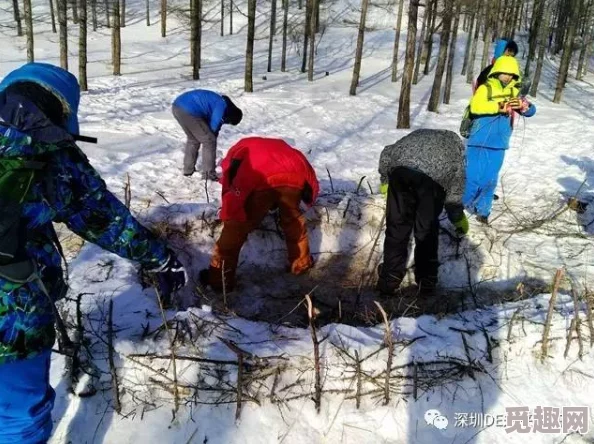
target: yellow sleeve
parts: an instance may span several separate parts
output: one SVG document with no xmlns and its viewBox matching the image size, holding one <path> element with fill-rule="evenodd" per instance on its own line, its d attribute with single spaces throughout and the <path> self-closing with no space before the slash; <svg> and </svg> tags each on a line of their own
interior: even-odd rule
<svg viewBox="0 0 594 444">
<path fill-rule="evenodd" d="M 484 85 L 480 85 L 477 89 L 471 100 L 470 105 L 470 110 L 472 114 L 479 115 L 485 114 L 490 115 L 499 113 L 499 106 L 497 102 L 493 101 L 488 101 L 488 88 Z"/>
</svg>

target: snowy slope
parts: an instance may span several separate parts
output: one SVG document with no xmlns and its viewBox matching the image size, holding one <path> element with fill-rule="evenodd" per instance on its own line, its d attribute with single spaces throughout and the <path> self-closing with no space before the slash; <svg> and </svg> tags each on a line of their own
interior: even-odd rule
<svg viewBox="0 0 594 444">
<path fill-rule="evenodd" d="M 569 195 L 589 202 L 594 194 L 593 117 L 590 107 L 594 91 L 591 76 L 579 83 L 570 78 L 561 105 L 551 104 L 556 60 L 547 62 L 535 117 L 518 122 L 506 159 L 493 215 L 493 227 L 485 229 L 471 220 L 471 232 L 455 258 L 448 235 L 442 238 L 442 254 L 452 259 L 440 268 L 441 282 L 450 289 L 467 288 L 493 295 L 493 288 L 502 287 L 517 301 L 443 317 L 401 317 L 390 322 L 395 343 L 390 402 L 383 406 L 387 349 L 383 349 L 362 363 L 361 406 L 356 409 L 355 349 L 361 359 L 381 349 L 385 327 L 353 327 L 331 323 L 320 330 L 324 391 L 319 415 L 311 399 L 314 383 L 310 331 L 214 314 L 205 307 L 167 314 L 187 337 L 176 354 L 236 362 L 237 357 L 219 338 L 232 339 L 240 348 L 259 357 L 271 357 L 252 369 L 252 381 L 244 382 L 246 394 L 261 404 L 245 401 L 239 421 L 235 422 L 237 365 L 177 361 L 182 404 L 174 420 L 170 360 L 127 357 L 139 353 L 170 354 L 166 330 L 153 333 L 162 323 L 152 290 L 141 290 L 134 265 L 87 244 L 70 263 L 71 298 L 80 297 L 90 348 L 102 373 L 98 394 L 86 399 L 68 394 L 63 357 L 55 353 L 51 377 L 58 394 L 53 442 L 206 442 L 210 443 L 377 442 L 403 443 L 454 442 L 560 442 L 566 434 L 508 433 L 502 428 L 454 427 L 455 412 L 481 412 L 497 415 L 514 406 L 591 406 L 592 355 L 583 311 L 584 360 L 577 359 L 577 341 L 573 342 L 568 357 L 563 359 L 566 331 L 574 314 L 574 303 L 565 290 L 558 298 L 553 318 L 551 356 L 543 365 L 537 358 L 550 294 L 520 301 L 518 281 L 538 290 L 550 283 L 557 267 L 565 266 L 579 293 L 591 281 L 592 242 L 583 226 L 594 218 L 593 204 L 583 216 L 565 210 L 553 222 L 538 223 L 563 208 Z M 308 216 L 312 230 L 312 249 L 321 264 L 344 255 L 367 259 L 381 216 L 382 200 L 368 191 L 378 187 L 377 162 L 381 149 L 409 132 L 395 129 L 400 83 L 390 83 L 394 6 L 371 7 L 358 96 L 348 96 L 356 34 L 357 8 L 346 2 L 331 3 L 322 15 L 328 24 L 318 47 L 315 82 L 309 84 L 300 70 L 296 44 L 290 44 L 288 73 L 280 73 L 280 33 L 275 43 L 274 71 L 266 74 L 268 2 L 259 7 L 253 94 L 243 93 L 245 18 L 237 11 L 233 18 L 236 35 L 219 38 L 218 5 L 208 2 L 200 82 L 190 80 L 188 25 L 175 14 L 169 16 L 169 36 L 161 39 L 157 15 L 147 29 L 144 20 L 144 2 L 128 2 L 130 23 L 122 30 L 123 52 L 122 77 L 110 76 L 109 29 L 89 33 L 89 93 L 83 93 L 80 116 L 82 132 L 99 138 L 99 144 L 82 146 L 111 189 L 122 198 L 127 174 L 132 188 L 132 207 L 140 219 L 154 226 L 166 220 L 173 245 L 184 250 L 183 259 L 194 272 L 206 264 L 214 241 L 207 225 L 215 219 L 220 189 L 216 184 L 207 191 L 197 178 L 184 178 L 180 173 L 184 136 L 169 112 L 172 99 L 182 91 L 200 86 L 230 94 L 244 111 L 244 121 L 236 128 L 223 128 L 219 142 L 220 157 L 239 138 L 252 134 L 285 137 L 305 152 L 316 169 L 325 195 Z M 266 312 L 269 288 L 284 295 L 283 277 L 267 282 L 264 272 L 250 276 L 250 263 L 263 267 L 274 258 L 283 259 L 282 242 L 265 233 L 249 241 L 242 255 L 243 299 Z M 436 114 L 425 111 L 433 78 L 425 77 L 414 87 L 411 105 L 413 126 L 456 129 L 471 90 L 459 74 L 465 34 L 461 32 L 452 101 Z M 10 8 L 0 9 L 0 77 L 25 61 L 25 39 L 15 37 Z M 107 345 L 101 341 L 109 299 L 114 300 L 115 350 L 123 403 L 122 416 L 115 413 L 106 359 Z M 36 5 L 36 59 L 58 63 L 57 35 L 52 34 L 45 5 Z M 451 421 L 446 431 L 424 424 L 424 412 L 436 408 Z M 70 25 L 70 70 L 77 73 L 76 26 Z M 187 386 L 222 387 L 227 391 L 201 390 L 197 401 Z M 184 295 L 184 305 L 197 305 L 197 295 L 189 288 Z M 472 375 L 455 372 L 473 359 Z M 64 308 L 73 319 L 75 303 L 65 300 Z M 332 281 L 340 276 L 321 276 L 311 281 Z M 564 442 L 589 442 L 573 434 Z M 417 386 L 418 401 L 412 401 L 413 386 Z M 191 232 L 180 235 L 189 220 Z M 406 37 L 403 32 L 400 48 L 403 52 Z M 226 401 L 218 407 L 204 403 Z M 363 175 L 362 189 L 354 193 Z M 419 362 L 415 379 L 413 362 Z"/>
</svg>

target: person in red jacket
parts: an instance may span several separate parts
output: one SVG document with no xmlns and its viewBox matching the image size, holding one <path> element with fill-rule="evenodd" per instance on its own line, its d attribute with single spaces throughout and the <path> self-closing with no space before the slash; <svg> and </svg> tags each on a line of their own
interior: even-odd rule
<svg viewBox="0 0 594 444">
<path fill-rule="evenodd" d="M 222 185 L 222 207 L 220 217 L 223 222 L 223 229 L 214 249 L 209 268 L 201 271 L 200 278 L 202 285 L 210 285 L 214 291 L 223 291 L 223 271 L 225 280 L 224 291 L 232 291 L 235 286 L 235 275 L 240 251 L 250 232 L 256 229 L 270 210 L 278 208 L 280 215 L 280 224 L 285 236 L 291 273 L 297 275 L 305 272 L 313 266 L 313 259 L 310 254 L 305 218 L 301 212 L 299 206 L 301 201 L 311 207 L 319 194 L 319 184 L 312 166 L 301 152 L 280 139 L 257 137 L 248 137 L 241 140 L 230 149 L 222 163 L 223 174 L 220 181 Z"/>
</svg>

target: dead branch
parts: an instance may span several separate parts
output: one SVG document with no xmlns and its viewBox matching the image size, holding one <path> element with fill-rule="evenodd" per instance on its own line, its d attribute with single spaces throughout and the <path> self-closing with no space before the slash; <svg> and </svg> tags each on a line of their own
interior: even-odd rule
<svg viewBox="0 0 594 444">
<path fill-rule="evenodd" d="M 579 351 L 578 355 L 581 360 L 583 356 L 583 343 L 581 333 L 581 320 L 579 316 L 579 311 L 580 313 L 577 291 L 572 284 L 572 295 L 574 306 L 575 331 L 577 336 L 578 346 Z"/>
<path fill-rule="evenodd" d="M 511 338 L 512 331 L 512 327 L 515 320 L 520 311 L 521 311 L 522 307 L 518 307 L 514 312 L 509 323 L 507 337 L 507 341 L 509 342 Z"/>
<path fill-rule="evenodd" d="M 548 339 L 552 320 L 554 307 L 556 302 L 557 294 L 561 279 L 564 273 L 564 269 L 557 269 L 554 279 L 552 294 L 549 302 L 549 306 L 544 328 L 542 340 L 541 360 L 543 363 L 548 355 Z"/>
<path fill-rule="evenodd" d="M 355 377 L 357 382 L 356 387 L 356 408 L 358 409 L 360 408 L 361 398 L 362 381 L 361 376 L 361 361 L 359 358 L 359 354 L 357 350 L 355 350 L 355 361 L 356 367 L 355 369 L 356 373 Z"/>
<path fill-rule="evenodd" d="M 124 194 L 125 204 L 126 208 L 130 209 L 131 201 L 131 191 L 130 176 L 128 172 L 126 175 L 127 177 L 124 188 Z"/>
<path fill-rule="evenodd" d="M 314 360 L 315 382 L 315 391 L 313 400 L 314 400 L 316 411 L 319 415 L 321 407 L 321 395 L 322 393 L 321 376 L 320 355 L 319 350 L 319 342 L 317 336 L 315 321 L 316 317 L 310 295 L 306 293 L 305 297 L 307 305 L 307 310 L 311 334 L 314 350 Z"/>
<path fill-rule="evenodd" d="M 470 349 L 466 339 L 465 334 L 461 331 L 461 335 L 463 343 L 466 356 L 469 364 L 471 365 L 473 361 L 470 354 Z M 471 368 L 469 372 L 469 376 L 473 379 L 475 379 L 474 374 L 474 373 Z"/>
<path fill-rule="evenodd" d="M 573 332 L 575 328 L 576 323 L 576 319 L 572 318 L 569 329 L 567 334 L 565 351 L 564 352 L 564 357 L 567 358 L 570 347 L 571 342 L 573 338 Z"/>
<path fill-rule="evenodd" d="M 332 177 L 328 168 L 326 166 L 326 169 L 329 179 L 332 193 L 334 193 L 334 189 Z"/>
<path fill-rule="evenodd" d="M 389 322 L 385 311 L 379 302 L 373 301 L 378 308 L 382 316 L 384 323 L 385 328 L 384 337 L 384 343 L 388 349 L 387 367 L 384 386 L 384 405 L 388 405 L 390 400 L 390 380 L 393 357 L 393 353 L 394 349 L 393 342 L 391 327 Z"/>
<path fill-rule="evenodd" d="M 590 347 L 594 346 L 594 325 L 592 313 L 592 293 L 591 295 L 586 288 L 585 296 L 586 310 L 587 321 L 590 333 Z"/>
<path fill-rule="evenodd" d="M 117 372 L 114 361 L 113 332 L 113 299 L 110 299 L 109 305 L 108 318 L 108 329 L 107 333 L 108 347 L 108 361 L 111 375 L 113 396 L 114 397 L 115 411 L 119 414 L 121 414 L 121 404 L 119 394 L 119 387 L 117 375 Z"/>
</svg>

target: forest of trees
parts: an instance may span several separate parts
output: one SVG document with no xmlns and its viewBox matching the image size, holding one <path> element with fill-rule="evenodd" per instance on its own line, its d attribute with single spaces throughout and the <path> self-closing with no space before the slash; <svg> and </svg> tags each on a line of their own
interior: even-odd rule
<svg viewBox="0 0 594 444">
<path fill-rule="evenodd" d="M 493 43 L 497 38 L 516 38 L 521 49 L 517 56 L 523 71 L 523 83 L 532 97 L 537 94 L 546 57 L 558 61 L 558 72 L 553 102 L 560 103 L 568 76 L 581 80 L 588 71 L 594 37 L 593 26 L 594 0 L 393 0 L 389 3 L 376 3 L 372 0 L 361 0 L 356 48 L 349 94 L 356 95 L 363 61 L 367 17 L 372 8 L 391 8 L 395 18 L 395 30 L 391 72 L 391 82 L 398 82 L 400 73 L 401 88 L 397 119 L 397 128 L 410 128 L 410 98 L 412 86 L 433 72 L 433 81 L 428 111 L 438 112 L 440 102 L 449 103 L 454 75 L 463 75 L 470 84 L 478 74 L 477 68 L 488 65 Z M 332 0 L 248 0 L 244 3 L 231 0 L 220 0 L 220 17 L 215 19 L 220 27 L 220 35 L 233 34 L 233 13 L 247 15 L 245 66 L 245 92 L 253 92 L 255 29 L 256 18 L 262 7 L 269 15 L 267 72 L 275 70 L 272 54 L 276 37 L 282 41 L 280 71 L 286 72 L 289 35 L 301 46 L 294 56 L 301 59 L 301 72 L 306 73 L 308 81 L 315 81 L 315 59 L 319 42 L 325 31 L 322 15 Z M 121 55 L 123 42 L 120 29 L 126 26 L 127 14 L 126 0 L 43 0 L 48 2 L 52 32 L 58 34 L 60 65 L 68 70 L 68 23 L 75 23 L 79 29 L 79 81 L 83 90 L 87 90 L 87 29 L 110 28 L 112 37 L 112 68 L 114 76 L 122 73 Z M 146 25 L 151 26 L 151 8 L 159 8 L 161 37 L 167 37 L 168 13 L 181 14 L 188 21 L 191 72 L 193 79 L 200 79 L 204 0 L 187 0 L 187 8 L 170 5 L 167 0 L 146 0 Z M 13 11 L 16 35 L 26 39 L 27 61 L 35 61 L 35 0 L 10 0 Z M 462 31 L 466 33 L 461 73 L 454 72 L 454 61 L 458 36 Z M 407 36 L 404 51 L 400 52 L 401 35 Z M 289 20 L 289 12 L 300 17 L 298 24 Z M 403 17 L 408 17 L 407 29 L 402 29 Z M 276 10 L 282 7 L 282 15 Z"/>
</svg>

